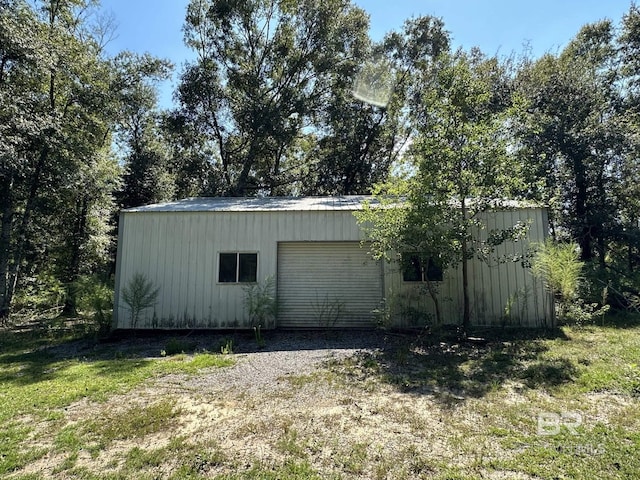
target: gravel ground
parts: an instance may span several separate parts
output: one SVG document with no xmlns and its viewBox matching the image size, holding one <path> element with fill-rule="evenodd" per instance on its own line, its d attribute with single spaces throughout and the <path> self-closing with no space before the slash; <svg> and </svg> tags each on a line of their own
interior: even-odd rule
<svg viewBox="0 0 640 480">
<path fill-rule="evenodd" d="M 287 386 L 286 377 L 290 375 L 303 375 L 312 373 L 325 362 L 331 360 L 341 360 L 361 352 L 372 352 L 386 348 L 389 344 L 389 337 L 378 331 L 328 332 L 297 332 L 275 331 L 266 333 L 264 348 L 258 349 L 252 336 L 240 335 L 234 341 L 234 357 L 236 364 L 230 368 L 218 369 L 190 378 L 186 383 L 191 387 L 204 391 L 214 391 L 224 384 L 224 389 L 233 389 L 243 392 L 255 393 Z M 215 337 L 198 339 L 199 345 L 203 340 L 210 344 L 217 344 Z M 173 383 L 177 377 L 163 377 L 163 383 Z M 217 339 L 219 343 L 223 343 L 223 336 Z M 185 381 L 181 377 L 180 384 L 185 386 Z"/>
<path fill-rule="evenodd" d="M 405 373 L 411 366 L 402 355 L 403 349 L 415 336 L 376 331 L 264 331 L 264 343 L 260 349 L 252 333 L 156 332 L 127 337 L 128 332 L 104 345 L 68 344 L 58 353 L 62 355 L 90 355 L 94 357 L 157 358 L 172 345 L 174 351 L 183 344 L 189 352 L 217 352 L 225 345 L 233 345 L 234 366 L 204 369 L 194 375 L 178 374 L 159 376 L 126 393 L 114 395 L 102 402 L 83 399 L 65 408 L 56 428 L 81 432 L 88 419 L 127 416 L 132 409 L 168 401 L 175 406 L 176 416 L 167 421 L 169 426 L 153 433 L 116 439 L 92 453 L 87 448 L 79 451 L 73 461 L 76 467 L 103 474 L 115 474 L 133 458 L 162 458 L 157 464 L 152 460 L 138 468 L 150 478 L 169 478 L 185 465 L 198 473 L 198 478 L 246 474 L 248 478 L 268 478 L 255 476 L 254 468 L 261 472 L 284 472 L 305 464 L 322 478 L 369 479 L 431 478 L 434 472 L 449 464 L 469 464 L 479 457 L 474 445 L 459 444 L 460 432 L 473 432 L 484 421 L 473 403 L 451 402 L 412 390 L 407 392 L 382 380 L 365 366 L 368 355 L 381 354 L 385 369 L 399 363 Z M 39 443 L 44 441 L 52 453 L 28 465 L 20 474 L 31 474 L 39 478 L 71 478 L 63 467 L 69 453 L 55 449 L 56 436 L 47 433 L 46 424 L 37 433 Z M 495 457 L 503 452 L 493 453 L 482 445 L 480 454 Z M 485 478 L 526 478 L 522 477 L 489 475 Z M 358 361 L 339 363 L 352 356 L 361 357 Z M 291 474 L 285 478 L 305 478 Z"/>
<path fill-rule="evenodd" d="M 72 426 L 106 415 L 126 415 L 128 410 L 168 400 L 176 406 L 177 415 L 170 428 L 146 435 L 112 441 L 95 456 L 84 450 L 79 453 L 74 465 L 92 472 L 114 472 L 126 463 L 126 456 L 134 450 L 151 453 L 179 439 L 205 455 L 220 451 L 224 460 L 199 465 L 206 478 L 252 471 L 253 466 L 268 471 L 305 462 L 322 477 L 361 478 L 416 478 L 416 452 L 428 452 L 436 458 L 449 454 L 440 439 L 446 437 L 440 411 L 429 396 L 406 395 L 372 377 L 356 365 L 345 369 L 326 363 L 334 359 L 337 363 L 349 357 L 380 353 L 389 354 L 408 341 L 408 337 L 377 331 L 269 331 L 264 333 L 264 345 L 260 349 L 252 332 L 232 333 L 172 332 L 145 334 L 139 332 L 136 337 L 114 339 L 105 345 L 67 344 L 60 355 L 88 355 L 107 358 L 119 356 L 157 359 L 168 345 L 186 345 L 190 351 L 218 351 L 232 340 L 234 366 L 205 369 L 195 375 L 175 374 L 158 377 L 129 392 L 112 396 L 104 402 L 81 400 L 64 409 L 64 422 Z M 29 465 L 21 474 L 33 474 L 48 478 L 65 462 L 66 454 L 51 449 L 53 453 Z M 146 468 L 151 478 L 168 478 L 187 459 L 168 456 L 159 465 Z M 55 437 L 47 440 L 53 446 Z M 64 472 L 56 478 L 66 478 Z"/>
</svg>

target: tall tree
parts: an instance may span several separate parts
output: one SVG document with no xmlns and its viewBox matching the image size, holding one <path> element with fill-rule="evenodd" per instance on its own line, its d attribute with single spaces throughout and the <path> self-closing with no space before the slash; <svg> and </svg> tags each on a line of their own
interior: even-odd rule
<svg viewBox="0 0 640 480">
<path fill-rule="evenodd" d="M 0 2 L 0 133 L 1 137 L 0 146 L 0 197 L 2 218 L 0 240 L 0 319 L 4 319 L 8 314 L 16 284 L 18 269 L 16 262 L 22 255 L 18 248 L 18 235 L 24 243 L 24 231 L 29 223 L 29 210 L 33 209 L 32 200 L 21 216 L 19 207 L 27 195 L 27 180 L 32 174 L 34 164 L 33 151 L 38 139 L 47 128 L 49 123 L 46 114 L 41 111 L 39 100 L 25 93 L 41 88 L 41 76 L 44 72 L 39 68 L 44 56 L 38 41 L 40 37 L 39 25 L 32 10 L 22 0 Z"/>
<path fill-rule="evenodd" d="M 122 189 L 119 195 L 119 203 L 121 207 L 127 208 L 171 199 L 174 195 L 175 187 L 169 160 L 169 148 L 161 132 L 161 115 L 158 108 L 157 87 L 156 82 L 168 78 L 172 67 L 168 61 L 155 58 L 148 54 L 136 55 L 129 52 L 122 52 L 112 60 L 115 71 L 113 91 L 117 93 L 117 102 L 119 106 L 116 135 L 123 156 L 125 173 Z"/>
<path fill-rule="evenodd" d="M 640 137 L 638 133 L 640 129 L 640 8 L 634 3 L 622 19 L 620 33 L 618 40 L 621 58 L 620 72 L 623 82 L 621 110 L 619 117 L 621 126 L 626 138 L 624 155 L 619 158 L 619 162 L 616 169 L 618 181 L 615 186 L 615 195 L 619 218 L 622 226 L 621 239 L 621 245 L 626 251 L 626 267 L 630 274 L 640 266 Z M 637 296 L 640 285 L 635 286 Z"/>
<path fill-rule="evenodd" d="M 0 262 L 0 316 L 6 316 L 27 255 L 39 251 L 44 252 L 52 235 L 48 232 L 35 232 L 39 222 L 33 220 L 51 218 L 59 195 L 68 188 L 83 157 L 90 154 L 93 147 L 104 145 L 106 130 L 100 115 L 92 115 L 100 111 L 100 95 L 95 95 L 96 80 L 103 78 L 102 63 L 97 58 L 98 45 L 85 38 L 81 18 L 85 4 L 81 2 L 52 0 L 40 4 L 37 11 L 23 1 L 3 2 L 1 6 L 2 70 L 0 86 L 4 99 L 2 103 L 2 116 L 9 119 L 2 134 L 13 147 L 4 157 L 2 176 L 3 204 L 2 258 Z"/>
<path fill-rule="evenodd" d="M 96 39 L 89 15 L 93 4 L 80 0 L 48 0 L 31 4 L 21 0 L 0 1 L 0 155 L 2 159 L 0 174 L 2 229 L 0 240 L 0 318 L 7 318 L 16 288 L 24 273 L 49 269 L 69 287 L 77 277 L 83 253 L 91 237 L 88 223 L 103 194 L 90 187 L 111 142 L 110 133 L 116 112 L 111 93 L 112 68 L 103 55 L 101 37 Z M 73 310 L 72 302 L 67 306 Z"/>
<path fill-rule="evenodd" d="M 434 215 L 442 230 L 442 213 L 433 213 L 438 208 L 447 215 L 445 225 L 452 230 L 441 235 L 449 245 L 447 262 L 461 264 L 462 275 L 463 311 L 462 325 L 466 331 L 470 326 L 470 308 L 468 262 L 473 256 L 486 261 L 489 252 L 497 245 L 510 238 L 515 238 L 523 232 L 523 225 L 516 225 L 480 236 L 473 232 L 486 229 L 483 213 L 496 208 L 503 208 L 502 199 L 510 198 L 518 183 L 518 165 L 508 153 L 506 127 L 512 101 L 508 73 L 504 64 L 494 58 L 487 58 L 476 49 L 469 54 L 459 51 L 452 56 L 443 56 L 435 74 L 427 69 L 421 79 L 428 87 L 423 91 L 417 116 L 418 135 L 412 147 L 412 154 L 418 158 L 418 189 L 412 196 L 417 212 L 417 219 Z"/>
<path fill-rule="evenodd" d="M 262 193 L 286 193 L 303 176 L 306 159 L 305 135 L 313 135 L 317 129 L 317 121 L 332 95 L 332 87 L 340 77 L 349 78 L 354 68 L 352 58 L 359 58 L 368 41 L 366 33 L 368 23 L 365 13 L 346 0 L 299 0 L 287 1 L 257 0 L 243 1 L 193 0 L 189 5 L 184 29 L 186 42 L 198 55 L 197 60 L 185 67 L 177 93 L 180 105 L 170 124 L 184 128 L 189 139 L 198 142 L 200 151 L 211 152 L 211 156 L 203 160 L 201 172 L 217 184 L 209 186 L 209 190 L 218 194 L 239 195 Z"/>
<path fill-rule="evenodd" d="M 332 93 L 319 120 L 321 133 L 313 150 L 310 173 L 303 182 L 303 192 L 313 194 L 361 194 L 370 193 L 373 185 L 386 179 L 391 165 L 398 159 L 411 134 L 408 99 L 416 84 L 412 81 L 422 67 L 433 62 L 438 55 L 448 50 L 449 39 L 441 20 L 427 15 L 406 21 L 401 31 L 388 33 L 382 41 L 363 51 L 362 58 L 351 58 L 353 65 L 350 70 L 336 77 L 332 86 Z M 372 104 L 370 99 L 358 95 L 357 87 L 361 84 L 373 93 L 380 93 L 385 101 L 380 104 Z"/>
<path fill-rule="evenodd" d="M 462 327 L 467 330 L 471 323 L 468 262 L 475 257 L 486 261 L 494 247 L 507 240 L 519 237 L 526 229 L 526 225 L 515 225 L 499 230 L 477 234 L 487 228 L 484 213 L 496 208 L 505 208 L 501 199 L 509 198 L 517 185 L 518 165 L 507 149 L 507 119 L 512 102 L 506 67 L 495 58 L 487 58 L 476 50 L 442 55 L 434 66 L 425 65 L 416 81 L 422 86 L 416 93 L 414 115 L 416 134 L 407 153 L 410 163 L 405 179 L 380 186 L 381 207 L 366 208 L 360 220 L 374 240 L 373 248 L 379 255 L 388 251 L 418 253 L 424 268 L 432 258 L 444 268 L 461 264 L 463 306 Z M 427 288 L 438 309 L 437 296 L 434 288 L 427 280 Z"/>
<path fill-rule="evenodd" d="M 109 146 L 105 145 L 100 149 L 83 158 L 68 187 L 61 191 L 59 196 L 54 197 L 50 200 L 59 204 L 54 207 L 57 214 L 48 219 L 42 219 L 56 234 L 48 250 L 55 260 L 52 271 L 65 286 L 66 294 L 64 307 L 67 314 L 76 313 L 77 295 L 76 285 L 81 275 L 104 272 L 109 261 L 114 240 L 112 219 L 116 209 L 115 193 L 120 186 L 121 168 Z M 42 269 L 48 266 L 38 265 Z"/>
<path fill-rule="evenodd" d="M 624 130 L 618 110 L 620 102 L 612 22 L 604 21 L 592 25 L 586 25 L 562 52 L 556 56 L 549 54 L 522 67 L 519 76 L 520 92 L 527 105 L 514 125 L 523 161 L 526 165 L 529 183 L 540 187 L 528 190 L 529 195 L 550 204 L 554 234 L 575 239 L 580 247 L 582 260 L 597 259 L 604 265 L 608 242 L 617 232 L 615 205 L 612 196 L 612 182 L 615 182 L 614 165 L 624 149 Z"/>
</svg>

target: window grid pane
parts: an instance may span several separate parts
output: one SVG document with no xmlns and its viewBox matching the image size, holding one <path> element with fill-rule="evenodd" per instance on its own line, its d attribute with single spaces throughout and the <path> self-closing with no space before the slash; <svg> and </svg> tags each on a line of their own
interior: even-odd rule
<svg viewBox="0 0 640 480">
<path fill-rule="evenodd" d="M 257 281 L 257 253 L 239 253 L 239 276 L 238 281 L 248 283 Z"/>
<path fill-rule="evenodd" d="M 402 260 L 403 280 L 406 282 L 418 282 L 423 280 L 422 271 L 418 255 L 412 254 L 404 254 Z"/>
<path fill-rule="evenodd" d="M 219 277 L 218 281 L 222 283 L 233 283 L 237 282 L 237 253 L 220 253 L 219 258 Z"/>
</svg>

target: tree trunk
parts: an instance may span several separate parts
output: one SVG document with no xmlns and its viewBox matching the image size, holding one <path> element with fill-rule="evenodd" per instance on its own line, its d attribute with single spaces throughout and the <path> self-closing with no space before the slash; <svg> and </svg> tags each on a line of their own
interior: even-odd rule
<svg viewBox="0 0 640 480">
<path fill-rule="evenodd" d="M 635 216 L 631 216 L 628 231 L 630 232 L 628 237 L 627 238 L 628 245 L 627 256 L 627 260 L 629 273 L 633 273 L 634 269 L 634 248 L 633 235 L 631 232 L 633 232 L 637 224 Z"/>
<path fill-rule="evenodd" d="M 581 250 L 581 261 L 590 261 L 593 255 L 592 248 L 592 234 L 590 226 L 587 219 L 587 200 L 588 196 L 587 189 L 587 182 L 584 163 L 581 159 L 574 158 L 573 167 L 576 184 L 575 209 L 575 219 L 578 224 L 577 240 Z"/>
<path fill-rule="evenodd" d="M 607 232 L 605 225 L 602 223 L 594 225 L 594 234 L 595 237 L 599 264 L 602 269 L 606 268 L 606 262 L 605 262 L 607 247 L 605 239 Z M 604 172 L 607 166 L 605 162 L 601 162 L 597 177 L 598 199 L 599 204 L 598 209 L 602 212 L 607 212 L 607 192 L 605 186 Z"/>
<path fill-rule="evenodd" d="M 4 194 L 0 196 L 1 206 L 0 247 L 0 324 L 4 323 L 10 312 L 10 308 L 12 299 L 10 294 L 10 290 L 9 262 L 11 246 L 11 230 L 14 212 L 12 194 L 12 178 L 7 183 L 3 188 Z"/>
<path fill-rule="evenodd" d="M 600 268 L 604 270 L 606 267 L 606 246 L 603 234 L 604 233 L 600 232 L 597 238 L 598 261 Z"/>
<path fill-rule="evenodd" d="M 75 224 L 71 245 L 71 257 L 66 277 L 66 295 L 63 313 L 74 316 L 77 312 L 76 298 L 77 294 L 75 284 L 78 279 L 80 270 L 81 248 L 86 239 L 86 228 L 88 209 L 88 200 L 85 195 L 78 203 L 80 203 Z"/>
<path fill-rule="evenodd" d="M 442 321 L 441 316 L 439 301 L 437 294 L 437 292 L 432 283 L 425 275 L 425 278 L 427 289 L 433 301 L 436 314 L 436 321 L 437 325 L 442 325 Z"/>
<path fill-rule="evenodd" d="M 243 168 L 240 174 L 236 183 L 232 188 L 232 196 L 237 196 L 239 197 L 246 196 L 247 185 L 250 173 L 253 166 L 255 162 L 257 147 L 255 139 L 251 144 L 249 151 L 243 163 Z"/>
<path fill-rule="evenodd" d="M 466 220 L 467 218 L 467 211 L 465 198 L 462 196 L 461 203 L 461 213 L 463 222 L 464 230 L 462 233 L 461 245 L 462 255 L 462 272 L 463 294 L 463 329 L 466 335 L 470 328 L 470 307 L 469 292 L 468 265 Z"/>
<path fill-rule="evenodd" d="M 28 240 L 28 231 L 31 224 L 31 217 L 40 185 L 40 178 L 48 156 L 48 147 L 45 145 L 40 152 L 29 190 L 29 195 L 26 202 L 15 238 L 16 238 L 15 248 L 12 259 L 10 259 L 5 280 L 6 290 L 2 303 L 6 304 L 6 308 L 10 309 L 13 297 L 20 273 L 21 266 Z M 11 236 L 11 224 L 8 224 L 6 235 Z M 5 216 L 3 211 L 3 235 L 5 234 L 4 229 Z M 16 211 L 12 208 L 12 214 Z"/>
</svg>

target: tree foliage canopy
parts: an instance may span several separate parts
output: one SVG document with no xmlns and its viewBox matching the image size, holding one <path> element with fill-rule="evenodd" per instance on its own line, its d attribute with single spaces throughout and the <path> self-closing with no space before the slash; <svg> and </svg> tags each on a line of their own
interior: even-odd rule
<svg viewBox="0 0 640 480">
<path fill-rule="evenodd" d="M 633 4 L 617 25 L 607 20 L 584 26 L 562 51 L 537 58 L 508 59 L 488 57 L 478 50 L 452 51 L 443 20 L 429 16 L 412 18 L 377 42 L 368 37 L 368 15 L 349 0 L 192 0 L 185 11 L 184 40 L 197 56 L 181 70 L 172 110 L 158 108 L 157 84 L 171 75 L 171 61 L 124 51 L 110 57 L 104 49 L 113 27 L 96 2 L 85 0 L 0 0 L 0 319 L 9 315 L 15 292 L 43 279 L 55 279 L 66 293 L 68 311 L 75 310 L 74 285 L 82 274 L 112 273 L 117 208 L 198 195 L 315 195 L 375 193 L 381 208 L 366 208 L 361 219 L 372 239 L 374 253 L 380 257 L 405 250 L 420 253 L 424 260 L 436 258 L 441 265 L 464 265 L 471 257 L 487 258 L 496 244 L 521 234 L 525 226 L 515 225 L 498 232 L 483 232 L 482 213 L 509 197 L 548 204 L 555 239 L 577 242 L 587 277 L 592 272 L 624 295 L 640 295 L 640 135 L 640 10 Z"/>
</svg>

